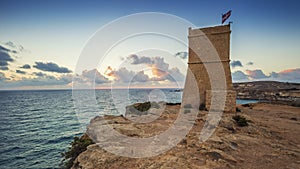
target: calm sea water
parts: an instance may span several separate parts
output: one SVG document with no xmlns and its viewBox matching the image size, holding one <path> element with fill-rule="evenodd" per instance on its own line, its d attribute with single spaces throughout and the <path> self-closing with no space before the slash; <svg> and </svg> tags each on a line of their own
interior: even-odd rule
<svg viewBox="0 0 300 169">
<path fill-rule="evenodd" d="M 0 91 L 0 137 L 0 169 L 11 168 L 59 168 L 62 158 L 61 153 L 66 151 L 69 146 L 69 143 L 73 140 L 74 136 L 80 136 L 84 131 L 83 127 L 91 117 L 85 115 L 86 121 L 80 123 L 80 118 L 75 111 L 74 101 L 71 90 L 53 90 L 49 91 Z M 94 94 L 97 102 L 97 107 L 92 107 L 87 104 L 84 111 L 89 112 L 93 111 L 92 115 L 115 114 L 120 114 L 123 109 L 118 108 L 118 105 L 127 104 L 131 104 L 137 102 L 142 102 L 150 100 L 156 100 L 155 96 L 158 96 L 165 101 L 175 103 L 180 102 L 182 93 L 167 89 L 161 90 L 129 90 L 129 93 L 122 90 L 117 90 L 112 93 L 110 90 L 96 90 Z M 118 95 L 122 95 L 126 96 L 127 100 L 118 99 Z M 84 96 L 91 93 L 83 90 L 80 95 Z M 243 101 L 244 104 L 250 101 Z M 242 103 L 240 100 L 238 103 Z"/>
</svg>

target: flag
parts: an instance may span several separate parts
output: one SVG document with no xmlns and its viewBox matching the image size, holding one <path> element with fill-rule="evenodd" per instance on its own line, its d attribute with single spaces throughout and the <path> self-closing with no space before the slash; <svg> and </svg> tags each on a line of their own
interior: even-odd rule
<svg viewBox="0 0 300 169">
<path fill-rule="evenodd" d="M 222 25 L 231 15 L 232 10 L 231 12 L 231 10 L 226 13 L 222 15 Z"/>
</svg>

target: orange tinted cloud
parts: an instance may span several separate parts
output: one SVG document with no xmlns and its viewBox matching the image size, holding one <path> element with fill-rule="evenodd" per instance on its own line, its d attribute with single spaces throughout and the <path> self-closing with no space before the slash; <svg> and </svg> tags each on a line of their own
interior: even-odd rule
<svg viewBox="0 0 300 169">
<path fill-rule="evenodd" d="M 288 70 L 284 70 L 278 73 L 282 74 L 295 72 L 300 69 L 286 69 Z"/>
<path fill-rule="evenodd" d="M 104 73 L 104 74 L 108 76 L 112 76 L 113 74 L 113 69 L 109 66 L 108 66 Z"/>
<path fill-rule="evenodd" d="M 155 65 L 152 65 L 151 67 L 152 71 L 152 75 L 156 78 L 161 78 L 167 75 L 168 75 L 168 71 L 167 73 L 166 71 L 159 68 Z"/>
</svg>

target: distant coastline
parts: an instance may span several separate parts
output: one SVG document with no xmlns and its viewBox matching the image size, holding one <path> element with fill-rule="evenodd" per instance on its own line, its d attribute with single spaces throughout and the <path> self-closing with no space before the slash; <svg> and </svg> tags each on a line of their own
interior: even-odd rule
<svg viewBox="0 0 300 169">
<path fill-rule="evenodd" d="M 255 90 L 253 89 L 258 89 L 260 90 L 265 88 L 263 87 L 269 87 L 266 89 L 271 90 L 291 90 L 300 90 L 300 83 L 285 82 L 273 81 L 253 81 L 251 82 L 235 82 L 234 81 L 233 86 L 235 90 L 241 90 L 241 87 L 245 87 L 248 89 Z M 174 90 L 174 92 L 179 92 L 183 91 L 183 87 L 171 87 L 165 86 L 167 87 L 129 87 L 131 88 L 125 87 L 114 87 L 114 89 L 167 89 Z M 36 91 L 47 90 L 74 90 L 71 88 L 38 88 L 28 89 L 30 88 L 16 89 L 8 88 L 6 89 L 0 89 L 0 93 L 2 91 L 25 91 L 30 90 L 28 91 L 33 91 L 38 90 Z M 108 86 L 108 87 L 95 88 L 95 90 L 110 90 L 112 86 Z M 76 89 L 79 90 L 90 90 L 94 88 L 89 89 Z"/>
<path fill-rule="evenodd" d="M 237 99 L 248 100 L 258 100 L 261 102 L 266 102 L 270 103 L 283 104 L 295 106 L 300 106 L 300 84 L 298 83 L 279 82 L 275 81 L 255 81 L 257 82 L 253 82 L 235 83 L 233 84 L 234 88 L 237 92 Z"/>
</svg>

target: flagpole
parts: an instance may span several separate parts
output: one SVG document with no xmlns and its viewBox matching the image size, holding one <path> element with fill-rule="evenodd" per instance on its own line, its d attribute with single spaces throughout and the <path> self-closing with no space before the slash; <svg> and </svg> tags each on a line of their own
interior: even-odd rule
<svg viewBox="0 0 300 169">
<path fill-rule="evenodd" d="M 222 12 L 221 17 L 221 25 L 223 25 L 222 21 L 224 20 L 222 19 L 224 14 Z"/>
</svg>

